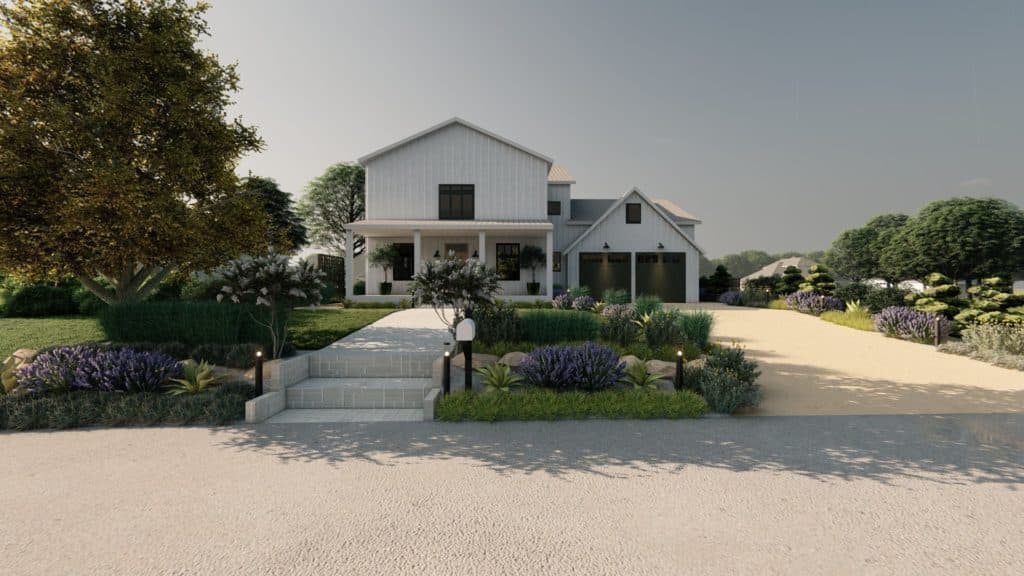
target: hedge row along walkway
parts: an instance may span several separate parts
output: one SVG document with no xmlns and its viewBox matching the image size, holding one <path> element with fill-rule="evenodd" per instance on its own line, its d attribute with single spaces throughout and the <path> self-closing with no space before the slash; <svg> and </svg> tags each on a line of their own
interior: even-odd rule
<svg viewBox="0 0 1024 576">
<path fill-rule="evenodd" d="M 734 341 L 747 349 L 749 355 L 761 364 L 764 401 L 754 415 L 819 415 L 1024 413 L 1024 373 L 994 366 L 969 358 L 941 353 L 930 346 L 902 341 L 829 323 L 812 316 L 789 311 L 710 305 L 699 306 L 713 311 L 716 317 L 714 340 L 725 343 Z"/>
</svg>

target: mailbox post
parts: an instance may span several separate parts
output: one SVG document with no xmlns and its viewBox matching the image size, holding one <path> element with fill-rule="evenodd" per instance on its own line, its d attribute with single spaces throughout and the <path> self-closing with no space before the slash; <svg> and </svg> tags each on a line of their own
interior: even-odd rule
<svg viewBox="0 0 1024 576">
<path fill-rule="evenodd" d="M 475 322 L 470 318 L 470 314 L 467 310 L 467 317 L 461 321 L 456 326 L 456 341 L 460 343 L 464 352 L 465 367 L 464 368 L 464 388 L 467 392 L 472 390 L 472 376 L 473 372 L 472 357 L 472 342 L 475 338 L 476 329 Z"/>
</svg>

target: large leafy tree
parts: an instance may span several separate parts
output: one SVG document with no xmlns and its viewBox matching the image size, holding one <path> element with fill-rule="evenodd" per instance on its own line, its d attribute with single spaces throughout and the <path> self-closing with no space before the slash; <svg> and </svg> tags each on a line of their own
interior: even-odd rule
<svg viewBox="0 0 1024 576">
<path fill-rule="evenodd" d="M 836 238 L 826 255 L 826 260 L 837 276 L 857 281 L 874 277 L 893 279 L 881 266 L 881 254 L 891 241 L 895 234 L 906 224 L 908 217 L 901 214 L 891 214 L 874 217 L 862 227 L 845 231 Z"/>
<path fill-rule="evenodd" d="M 197 46 L 201 36 L 207 33 L 204 3 L 192 6 L 183 0 L 114 1 L 94 0 L 18 0 L 0 3 L 0 241 L 0 266 L 25 276 L 73 275 L 105 302 L 114 303 L 144 299 L 170 271 L 210 268 L 241 252 L 264 247 L 266 220 L 261 204 L 239 190 L 234 171 L 239 156 L 262 145 L 254 129 L 226 116 L 231 97 L 238 87 L 237 72 Z"/>
<path fill-rule="evenodd" d="M 1024 267 L 1024 210 L 1005 200 L 990 198 L 954 198 L 930 203 L 895 233 L 882 253 L 881 263 L 883 268 L 898 276 L 921 278 L 932 272 L 938 272 L 957 280 L 972 281 L 991 276 L 1009 276 Z"/>
<path fill-rule="evenodd" d="M 307 244 L 307 230 L 298 214 L 296 213 L 291 195 L 281 190 L 277 182 L 271 178 L 250 175 L 240 181 L 242 190 L 259 198 L 269 219 L 268 223 L 269 231 L 268 244 L 272 245 L 277 251 L 287 253 L 298 249 Z"/>
<path fill-rule="evenodd" d="M 362 166 L 352 163 L 339 163 L 329 167 L 323 174 L 312 181 L 307 187 L 305 195 L 299 202 L 299 212 L 304 219 L 314 243 L 329 248 L 339 255 L 344 255 L 349 247 L 345 246 L 345 231 L 348 224 L 362 219 L 365 214 L 365 172 Z M 361 238 L 354 238 L 353 256 L 362 252 L 365 240 Z"/>
</svg>

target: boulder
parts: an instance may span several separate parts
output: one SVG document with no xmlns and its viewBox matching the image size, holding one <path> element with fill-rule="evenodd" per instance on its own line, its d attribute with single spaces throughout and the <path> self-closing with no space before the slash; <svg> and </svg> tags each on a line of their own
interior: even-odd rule
<svg viewBox="0 0 1024 576">
<path fill-rule="evenodd" d="M 494 365 L 498 362 L 498 357 L 494 355 L 474 353 L 472 356 L 472 360 L 473 364 L 472 368 L 475 369 L 482 367 Z M 465 354 L 460 353 L 452 358 L 452 366 L 456 368 L 463 369 L 465 366 Z"/>
<path fill-rule="evenodd" d="M 12 353 L 11 358 L 14 358 L 20 361 L 22 365 L 32 362 L 37 354 L 38 354 L 38 350 L 23 348 L 25 349 L 18 349 Z"/>
<path fill-rule="evenodd" d="M 506 365 L 514 369 L 519 367 L 523 361 L 527 357 L 527 353 L 515 351 L 507 353 L 501 357 L 498 363 Z M 474 359 L 474 364 L 476 363 Z"/>
<path fill-rule="evenodd" d="M 627 369 L 631 368 L 635 364 L 642 362 L 640 359 L 633 355 L 625 355 L 620 358 L 620 362 L 624 363 Z"/>
<path fill-rule="evenodd" d="M 660 378 L 673 379 L 675 375 L 675 363 L 658 360 L 650 360 L 646 362 L 646 366 L 649 373 L 656 375 Z"/>
<path fill-rule="evenodd" d="M 16 370 L 30 363 L 37 356 L 38 351 L 30 349 L 18 349 L 10 356 L 6 358 L 0 366 L 0 387 L 2 387 L 2 392 L 9 393 L 13 391 L 17 385 L 15 374 Z"/>
</svg>

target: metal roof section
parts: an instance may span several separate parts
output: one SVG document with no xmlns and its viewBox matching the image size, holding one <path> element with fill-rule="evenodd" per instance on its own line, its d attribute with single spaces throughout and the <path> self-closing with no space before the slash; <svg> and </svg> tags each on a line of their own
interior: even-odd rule
<svg viewBox="0 0 1024 576">
<path fill-rule="evenodd" d="M 654 203 L 658 205 L 669 214 L 679 220 L 680 220 L 696 223 L 702 222 L 699 218 L 680 207 L 672 201 L 665 199 L 654 199 Z"/>
<path fill-rule="evenodd" d="M 457 117 L 454 117 L 446 121 L 426 129 L 385 147 L 379 149 L 358 159 L 359 164 L 363 165 L 367 162 L 411 142 L 449 126 L 457 124 L 478 132 L 544 161 L 550 165 L 554 163 L 550 157 L 546 156 L 504 137 Z"/>
<path fill-rule="evenodd" d="M 548 179 L 548 184 L 574 184 L 577 182 L 565 167 L 561 165 L 553 164 L 549 170 Z"/>
<path fill-rule="evenodd" d="M 436 230 L 444 231 L 517 230 L 533 230 L 544 231 L 553 230 L 553 224 L 546 220 L 430 220 L 408 219 L 380 219 L 376 220 L 362 220 L 348 224 L 347 228 L 357 233 L 366 232 L 421 230 L 425 231 Z"/>
</svg>

